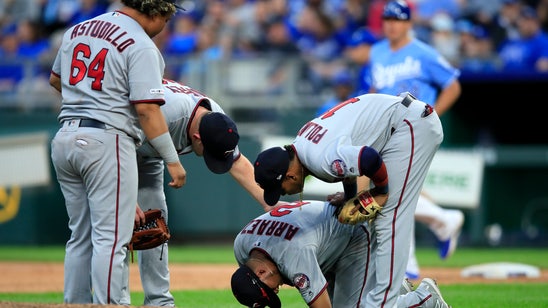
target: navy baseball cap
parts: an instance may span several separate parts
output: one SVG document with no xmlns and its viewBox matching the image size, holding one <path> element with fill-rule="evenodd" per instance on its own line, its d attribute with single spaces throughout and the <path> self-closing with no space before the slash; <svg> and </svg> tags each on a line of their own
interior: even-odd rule
<svg viewBox="0 0 548 308">
<path fill-rule="evenodd" d="M 272 288 L 269 287 L 261 281 L 255 273 L 246 265 L 243 265 L 237 269 L 232 276 L 231 281 L 231 286 L 233 294 L 240 303 L 244 306 L 258 308 L 263 307 L 278 308 L 282 306 L 279 298 Z"/>
<path fill-rule="evenodd" d="M 239 141 L 239 135 L 236 125 L 229 117 L 222 113 L 218 112 L 210 112 L 203 116 L 200 122 L 199 128 L 199 132 L 204 149 L 203 156 L 207 167 L 213 172 L 217 174 L 221 174 L 225 173 L 231 169 L 233 162 L 233 156 Z"/>
<path fill-rule="evenodd" d="M 281 186 L 289 167 L 290 160 L 288 151 L 281 147 L 274 147 L 261 152 L 258 156 L 254 164 L 254 168 L 255 180 L 264 191 L 264 199 L 267 204 L 271 205 L 275 205 L 278 201 L 283 192 L 283 190 Z"/>
<path fill-rule="evenodd" d="M 411 12 L 410 8 L 406 2 L 402 0 L 395 1 L 391 1 L 387 3 L 384 7 L 382 17 L 384 19 L 390 19 L 401 20 L 406 21 L 411 19 Z"/>
<path fill-rule="evenodd" d="M 365 44 L 371 45 L 377 41 L 376 37 L 373 35 L 371 31 L 364 27 L 361 27 L 352 33 L 348 41 L 347 40 L 347 45 L 351 47 L 355 47 L 360 45 Z"/>
</svg>

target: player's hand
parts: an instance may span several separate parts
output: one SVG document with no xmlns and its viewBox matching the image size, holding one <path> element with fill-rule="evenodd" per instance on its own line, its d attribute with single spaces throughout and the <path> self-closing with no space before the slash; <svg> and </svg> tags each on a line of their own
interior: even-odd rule
<svg viewBox="0 0 548 308">
<path fill-rule="evenodd" d="M 184 185 L 186 184 L 186 171 L 180 162 L 181 161 L 176 161 L 178 162 L 168 163 L 167 165 L 167 169 L 172 179 L 172 181 L 170 181 L 168 185 L 171 187 L 176 188 L 180 188 Z"/>
<path fill-rule="evenodd" d="M 332 205 L 337 206 L 343 205 L 345 201 L 345 196 L 344 192 L 336 192 L 336 193 L 328 195 L 326 200 L 332 204 Z"/>
<path fill-rule="evenodd" d="M 135 227 L 140 227 L 140 226 L 145 224 L 146 220 L 144 212 L 143 212 L 139 206 L 138 204 L 136 207 L 136 211 L 134 223 L 135 223 Z"/>
</svg>

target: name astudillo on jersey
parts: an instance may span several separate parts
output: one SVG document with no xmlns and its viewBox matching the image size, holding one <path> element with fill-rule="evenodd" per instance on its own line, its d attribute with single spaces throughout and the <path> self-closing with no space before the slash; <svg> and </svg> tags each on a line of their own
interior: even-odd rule
<svg viewBox="0 0 548 308">
<path fill-rule="evenodd" d="M 135 40 L 131 37 L 127 37 L 127 31 L 120 31 L 120 26 L 107 21 L 97 20 L 89 20 L 74 26 L 71 35 L 71 39 L 81 36 L 88 36 L 96 38 L 105 40 L 115 47 L 121 53 L 128 47 L 134 44 Z"/>
</svg>

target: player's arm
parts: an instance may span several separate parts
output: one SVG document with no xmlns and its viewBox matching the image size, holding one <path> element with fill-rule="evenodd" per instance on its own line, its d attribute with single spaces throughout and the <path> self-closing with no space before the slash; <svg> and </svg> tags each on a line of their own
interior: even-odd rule
<svg viewBox="0 0 548 308">
<path fill-rule="evenodd" d="M 377 193 L 384 194 L 388 194 L 388 175 L 387 171 L 386 166 L 380 154 L 372 147 L 365 146 L 361 148 L 359 159 L 359 165 L 360 175 L 368 177 L 374 185 Z"/>
<path fill-rule="evenodd" d="M 360 192 L 365 190 L 366 191 L 370 189 L 370 180 L 368 177 L 364 176 L 360 176 L 355 178 L 355 182 L 357 187 L 357 191 Z M 327 201 L 331 202 L 334 205 L 342 205 L 346 201 L 345 198 L 346 193 L 337 192 L 337 193 L 332 194 L 327 196 Z M 344 181 L 343 184 L 344 186 Z"/>
<path fill-rule="evenodd" d="M 153 103 L 137 103 L 135 106 L 141 126 L 147 138 L 152 145 L 160 154 L 166 163 L 166 166 L 173 180 L 169 184 L 170 187 L 181 188 L 186 182 L 186 171 L 183 167 L 180 161 L 176 150 L 174 146 L 164 117 L 160 109 L 160 105 Z"/>
<path fill-rule="evenodd" d="M 309 307 L 314 308 L 330 308 L 332 307 L 330 299 L 326 287 L 320 294 L 313 302 L 309 304 Z"/>
<path fill-rule="evenodd" d="M 357 190 L 360 191 L 364 190 L 368 190 L 370 186 L 370 180 L 368 177 L 364 176 L 359 176 L 361 177 L 357 177 Z"/>
<path fill-rule="evenodd" d="M 50 85 L 60 93 L 61 93 L 61 81 L 60 77 L 52 72 L 51 72 L 49 80 Z"/>
<path fill-rule="evenodd" d="M 357 192 L 358 192 L 357 188 L 357 184 L 356 177 L 348 177 L 343 180 L 343 185 L 345 201 L 346 201 L 356 196 Z"/>
<path fill-rule="evenodd" d="M 256 183 L 254 176 L 254 168 L 248 158 L 241 154 L 239 158 L 233 163 L 232 167 L 229 171 L 231 175 L 252 197 L 259 202 L 265 211 L 268 212 L 276 206 L 270 206 L 265 203 L 263 196 L 264 192 L 262 188 Z"/>
<path fill-rule="evenodd" d="M 460 82 L 456 78 L 451 84 L 442 90 L 439 94 L 434 106 L 435 111 L 437 112 L 438 116 L 441 116 L 449 110 L 458 99 L 462 91 Z"/>
</svg>

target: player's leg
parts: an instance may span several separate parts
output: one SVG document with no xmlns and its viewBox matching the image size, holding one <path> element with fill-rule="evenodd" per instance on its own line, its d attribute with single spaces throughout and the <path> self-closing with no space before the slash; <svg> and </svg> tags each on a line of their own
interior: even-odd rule
<svg viewBox="0 0 548 308">
<path fill-rule="evenodd" d="M 94 291 L 94 303 L 101 304 L 116 304 L 129 305 L 130 303 L 127 297 L 129 285 L 129 256 L 127 246 L 131 238 L 134 222 L 137 199 L 137 164 L 134 140 L 125 134 L 107 130 L 86 140 L 88 145 L 85 152 L 89 159 L 89 165 L 81 165 L 82 170 L 87 169 L 85 180 L 89 197 L 89 205 L 91 214 L 93 251 L 92 264 L 92 283 Z"/>
<path fill-rule="evenodd" d="M 64 263 L 64 303 L 92 303 L 92 292 L 90 272 L 91 270 L 91 256 L 93 250 L 91 240 L 91 227 L 87 197 L 86 191 L 81 177 L 78 171 L 73 169 L 73 164 L 69 159 L 79 159 L 73 153 L 75 147 L 79 147 L 75 143 L 75 139 L 73 133 L 58 133 L 52 141 L 52 160 L 59 184 L 64 197 L 67 212 L 69 220 L 68 226 L 71 231 L 71 236 L 66 245 Z"/>
<path fill-rule="evenodd" d="M 421 194 L 417 206 L 415 216 L 417 220 L 427 225 L 428 227 L 434 234 L 438 240 L 439 253 L 441 258 L 444 259 L 450 257 L 455 250 L 464 220 L 464 215 L 461 210 L 451 209 L 444 209 L 437 204 L 430 198 L 423 194 Z"/>
<path fill-rule="evenodd" d="M 332 276 L 334 280 L 329 281 L 330 295 L 333 307 L 358 307 L 365 284 L 365 271 L 367 266 L 368 258 L 369 234 L 366 228 L 363 226 L 355 229 L 352 237 L 347 247 L 335 265 L 335 272 Z"/>
<path fill-rule="evenodd" d="M 158 247 L 146 250 L 138 251 L 137 255 L 142 286 L 144 291 L 144 300 L 143 305 L 148 306 L 174 306 L 174 300 L 170 290 L 170 275 L 168 263 L 168 244 L 164 243 Z M 162 159 L 146 159 L 138 157 L 139 179 L 139 186 L 138 201 L 139 205 L 143 211 L 150 209 L 161 209 L 168 224 L 168 212 L 164 190 L 164 165 Z"/>
<path fill-rule="evenodd" d="M 443 139 L 443 131 L 437 114 L 433 113 L 426 117 L 421 116 L 424 110 L 424 105 L 414 102 L 408 108 L 397 111 L 403 113 L 402 121 L 398 123 L 390 139 L 381 153 L 386 164 L 389 176 L 390 194 L 389 199 L 381 213 L 374 222 L 372 236 L 372 243 L 377 244 L 372 250 L 372 257 L 377 272 L 373 277 L 368 273 L 367 284 L 366 288 L 370 290 L 366 297 L 366 306 L 377 307 L 393 307 L 396 303 L 400 291 L 401 283 L 404 278 L 410 249 L 410 242 L 413 236 L 414 215 L 417 201 L 433 157 Z"/>
<path fill-rule="evenodd" d="M 405 125 L 397 128 L 381 153 L 387 169 L 390 189 L 388 201 L 383 207 L 381 214 L 377 216 L 371 228 L 371 245 L 370 249 L 371 259 L 371 266 L 368 267 L 364 301 L 366 307 L 393 307 L 396 303 L 404 276 L 413 232 L 414 214 L 417 195 L 421 188 L 420 184 L 409 178 L 409 166 L 413 159 L 410 133 L 411 129 Z"/>
</svg>

